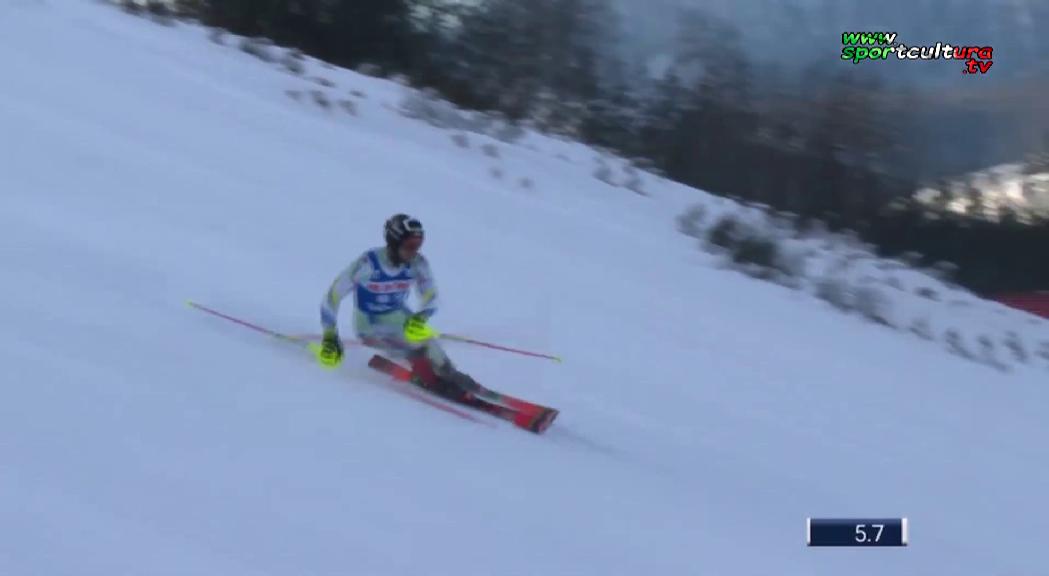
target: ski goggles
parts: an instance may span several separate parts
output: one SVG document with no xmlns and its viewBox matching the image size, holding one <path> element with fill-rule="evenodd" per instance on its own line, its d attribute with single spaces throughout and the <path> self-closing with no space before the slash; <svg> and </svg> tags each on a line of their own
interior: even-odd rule
<svg viewBox="0 0 1049 576">
<path fill-rule="evenodd" d="M 421 247 L 423 243 L 423 236 L 411 236 L 404 239 L 401 243 L 401 248 L 409 252 L 417 252 Z"/>
</svg>

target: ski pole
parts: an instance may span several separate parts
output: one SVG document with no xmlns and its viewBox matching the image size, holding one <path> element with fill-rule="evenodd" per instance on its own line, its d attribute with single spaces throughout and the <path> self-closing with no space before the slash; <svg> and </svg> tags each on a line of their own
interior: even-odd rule
<svg viewBox="0 0 1049 576">
<path fill-rule="evenodd" d="M 442 339 L 460 342 L 527 356 L 552 360 L 559 363 L 563 362 L 562 358 L 558 356 L 528 351 L 481 341 L 458 335 L 445 333 L 440 333 L 439 338 Z M 298 340 L 317 340 L 321 337 L 310 333 L 310 335 L 297 335 L 293 337 Z M 360 342 L 350 339 L 343 339 L 345 345 L 353 345 L 360 344 Z"/>
<path fill-rule="evenodd" d="M 283 334 L 228 315 L 198 303 L 191 301 L 187 301 L 187 305 L 191 307 L 206 313 L 226 320 L 250 329 L 276 338 L 284 341 L 296 344 L 300 346 L 309 347 L 309 341 L 302 337 Z"/>
<path fill-rule="evenodd" d="M 308 350 L 315 356 L 319 356 L 322 349 L 321 345 L 312 340 L 316 339 L 310 336 L 284 334 L 223 313 L 198 303 L 191 301 L 186 301 L 187 305 L 195 309 L 242 326 L 252 330 L 275 338 Z M 345 344 L 358 344 L 360 343 L 350 340 L 344 340 Z"/>
<path fill-rule="evenodd" d="M 513 348 L 485 342 L 457 335 L 444 333 L 441 338 L 480 346 L 492 349 L 528 356 L 552 360 L 560 363 L 563 360 L 558 356 L 550 355 Z"/>
</svg>

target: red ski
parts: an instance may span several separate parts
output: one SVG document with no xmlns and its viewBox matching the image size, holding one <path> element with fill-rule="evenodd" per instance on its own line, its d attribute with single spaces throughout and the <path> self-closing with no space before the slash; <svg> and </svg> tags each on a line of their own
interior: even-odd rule
<svg viewBox="0 0 1049 576">
<path fill-rule="evenodd" d="M 473 391 L 468 400 L 458 402 L 511 422 L 516 426 L 538 434 L 544 433 L 560 413 L 555 409 L 531 403 L 481 386 L 481 390 Z M 425 390 L 430 391 L 414 382 L 410 370 L 377 353 L 368 362 L 369 367 L 389 375 L 397 380 L 414 384 Z"/>
</svg>

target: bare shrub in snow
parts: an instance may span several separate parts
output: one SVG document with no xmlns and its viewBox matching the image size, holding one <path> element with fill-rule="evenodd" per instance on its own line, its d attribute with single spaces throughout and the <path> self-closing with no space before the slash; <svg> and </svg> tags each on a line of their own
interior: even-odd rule
<svg viewBox="0 0 1049 576">
<path fill-rule="evenodd" d="M 658 168 L 652 159 L 641 157 L 631 159 L 631 164 L 638 169 L 653 173 L 658 173 Z"/>
<path fill-rule="evenodd" d="M 335 83 L 327 78 L 321 77 L 314 77 L 310 80 L 318 85 L 322 86 L 326 88 L 335 88 Z"/>
<path fill-rule="evenodd" d="M 172 10 L 165 2 L 158 0 L 149 0 L 146 4 L 146 10 L 150 16 L 150 20 L 156 23 L 167 26 L 174 26 L 176 22 L 175 15 Z"/>
<path fill-rule="evenodd" d="M 495 144 L 490 143 L 486 143 L 481 146 L 482 151 L 487 157 L 491 158 L 496 159 L 500 158 L 500 154 L 499 149 Z"/>
<path fill-rule="evenodd" d="M 435 92 L 428 90 L 426 91 L 413 91 L 406 95 L 400 105 L 401 114 L 407 117 L 420 120 L 436 127 L 461 130 L 468 130 L 470 122 L 460 111 L 451 104 L 438 98 Z"/>
<path fill-rule="evenodd" d="M 383 72 L 381 67 L 375 64 L 369 63 L 363 63 L 356 67 L 355 71 L 366 76 L 379 78 L 384 76 Z"/>
<path fill-rule="evenodd" d="M 627 178 L 623 185 L 624 187 L 642 196 L 647 196 L 647 194 L 643 188 L 643 181 L 638 171 L 632 168 L 628 167 L 623 171 Z"/>
<path fill-rule="evenodd" d="M 130 14 L 136 15 L 140 15 L 143 11 L 144 7 L 136 0 L 122 0 L 120 4 L 123 10 L 124 10 Z"/>
<path fill-rule="evenodd" d="M 874 322 L 888 326 L 892 326 L 889 317 L 890 300 L 882 292 L 873 286 L 865 285 L 858 288 L 854 291 L 853 298 L 853 303 L 854 309 L 864 317 Z"/>
<path fill-rule="evenodd" d="M 981 349 L 994 349 L 994 344 L 991 338 L 985 334 L 981 334 L 977 339 L 977 343 L 980 345 Z"/>
<path fill-rule="evenodd" d="M 924 260 L 924 256 L 920 253 L 915 251 L 909 251 L 900 255 L 900 259 L 907 264 L 912 267 L 916 267 L 920 266 L 922 261 Z"/>
<path fill-rule="evenodd" d="M 212 28 L 208 35 L 210 41 L 216 44 L 221 45 L 225 45 L 226 31 L 220 28 Z"/>
<path fill-rule="evenodd" d="M 920 318 L 913 321 L 909 329 L 911 333 L 925 340 L 930 341 L 934 340 L 934 335 L 927 318 Z"/>
<path fill-rule="evenodd" d="M 730 215 L 721 218 L 708 232 L 707 239 L 709 245 L 718 247 L 728 249 L 735 245 L 741 233 L 741 227 L 738 220 L 734 217 Z"/>
<path fill-rule="evenodd" d="M 452 104 L 440 98 L 434 90 L 408 90 L 399 105 L 399 112 L 406 117 L 420 120 L 436 127 L 486 135 L 507 143 L 512 143 L 521 139 L 525 133 L 524 129 L 508 121 L 502 115 L 463 111 Z"/>
<path fill-rule="evenodd" d="M 734 266 L 753 276 L 764 279 L 787 278 L 796 278 L 804 275 L 804 257 L 802 252 L 793 253 L 786 251 L 772 234 L 752 226 L 746 225 L 730 214 L 721 218 L 707 233 L 707 245 L 713 247 L 718 247 L 726 251 Z"/>
<path fill-rule="evenodd" d="M 828 236 L 829 230 L 825 222 L 816 218 L 808 217 L 802 217 L 797 225 L 803 236 L 820 239 L 823 239 Z M 828 241 L 823 246 L 828 249 L 834 246 L 833 242 Z"/>
<path fill-rule="evenodd" d="M 166 0 L 171 7 L 173 12 L 180 18 L 192 22 L 198 22 L 203 18 L 205 6 L 201 0 L 176 0 L 172 3 L 170 0 Z"/>
<path fill-rule="evenodd" d="M 525 130 L 520 126 L 510 122 L 506 122 L 497 125 L 497 127 L 493 129 L 491 136 L 506 143 L 514 143 L 521 139 L 525 134 Z"/>
<path fill-rule="evenodd" d="M 807 266 L 808 258 L 804 249 L 789 249 L 781 245 L 777 264 L 777 268 L 783 272 L 784 276 L 798 280 L 800 282 L 793 282 L 788 285 L 794 288 L 801 288 L 800 280 L 807 275 Z"/>
<path fill-rule="evenodd" d="M 460 148 L 469 148 L 469 140 L 466 134 L 460 133 L 456 133 L 451 136 L 452 141 Z"/>
<path fill-rule="evenodd" d="M 797 215 L 789 212 L 769 210 L 766 215 L 769 225 L 780 231 L 781 234 L 786 237 L 801 238 L 797 223 Z"/>
<path fill-rule="evenodd" d="M 304 74 L 305 70 L 305 65 L 303 61 L 303 56 L 300 50 L 294 49 L 285 52 L 281 60 L 281 65 L 289 72 L 295 75 L 300 76 Z"/>
<path fill-rule="evenodd" d="M 240 44 L 240 49 L 244 52 L 253 56 L 267 63 L 273 63 L 277 59 L 274 55 L 273 44 L 270 40 L 263 38 L 243 38 Z"/>
<path fill-rule="evenodd" d="M 634 158 L 630 163 L 637 167 L 640 170 L 657 177 L 664 178 L 668 177 L 663 169 L 656 165 L 656 162 L 646 158 Z"/>
<path fill-rule="evenodd" d="M 1020 363 L 1027 363 L 1030 356 L 1019 335 L 1013 331 L 1009 331 L 1004 338 L 1003 341 L 1004 346 L 1011 352 L 1013 358 Z"/>
<path fill-rule="evenodd" d="M 977 339 L 980 349 L 980 353 L 979 358 L 982 362 L 995 367 L 1001 370 L 1008 370 L 1007 366 L 1000 361 L 997 356 L 997 349 L 993 340 L 988 335 L 982 335 Z"/>
<path fill-rule="evenodd" d="M 313 100 L 317 105 L 326 110 L 330 110 L 332 106 L 331 102 L 323 91 L 319 90 L 312 90 L 311 93 Z"/>
<path fill-rule="evenodd" d="M 754 264 L 770 271 L 778 268 L 779 248 L 776 242 L 770 238 L 747 235 L 738 242 L 732 251 L 733 262 L 744 264 Z"/>
<path fill-rule="evenodd" d="M 682 233 L 692 238 L 701 239 L 703 234 L 702 223 L 706 215 L 706 208 L 702 205 L 697 204 L 687 210 L 676 218 L 677 229 Z"/>
<path fill-rule="evenodd" d="M 359 90 L 351 90 L 350 93 L 353 96 L 359 99 L 366 99 L 367 95 L 363 92 Z"/>
<path fill-rule="evenodd" d="M 950 262 L 940 261 L 932 266 L 929 273 L 936 278 L 944 282 L 953 282 L 956 274 L 959 269 L 957 265 Z"/>
<path fill-rule="evenodd" d="M 852 310 L 853 304 L 852 296 L 850 287 L 841 279 L 829 276 L 820 279 L 816 283 L 816 296 L 842 311 L 848 311 Z"/>
<path fill-rule="evenodd" d="M 1038 356 L 1047 361 L 1049 361 L 1049 341 L 1042 341 L 1039 346 L 1037 353 Z"/>
<path fill-rule="evenodd" d="M 775 283 L 793 290 L 801 290 L 804 285 L 803 277 L 792 277 L 780 275 L 771 280 Z"/>
<path fill-rule="evenodd" d="M 464 112 L 463 115 L 467 118 L 467 122 L 471 128 L 471 131 L 482 134 L 487 134 L 491 135 L 498 123 L 505 121 L 505 117 L 497 112 L 490 112 L 474 111 L 472 112 Z"/>
<path fill-rule="evenodd" d="M 937 292 L 934 289 L 926 287 L 922 287 L 916 290 L 916 294 L 921 297 L 933 301 L 939 301 L 939 297 Z"/>
<path fill-rule="evenodd" d="M 611 186 L 617 186 L 613 178 L 613 173 L 611 168 L 602 160 L 598 164 L 593 173 L 593 176 L 597 179 Z"/>
<path fill-rule="evenodd" d="M 879 269 L 885 271 L 898 271 L 904 269 L 905 267 L 902 263 L 892 260 L 884 260 L 877 263 L 876 266 Z M 831 246 L 833 247 L 833 242 Z"/>
<path fill-rule="evenodd" d="M 357 116 L 357 108 L 356 103 L 351 100 L 344 99 L 338 102 L 339 106 L 348 114 L 352 116 Z"/>
<path fill-rule="evenodd" d="M 947 346 L 948 350 L 952 353 L 968 359 L 975 359 L 975 355 L 967 348 L 961 335 L 956 329 L 949 329 L 945 334 L 944 340 Z"/>
</svg>

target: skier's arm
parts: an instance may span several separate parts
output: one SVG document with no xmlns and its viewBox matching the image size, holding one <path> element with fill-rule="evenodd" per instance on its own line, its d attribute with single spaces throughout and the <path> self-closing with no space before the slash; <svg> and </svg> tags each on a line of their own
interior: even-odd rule
<svg viewBox="0 0 1049 576">
<path fill-rule="evenodd" d="M 358 282 L 370 274 L 370 265 L 366 255 L 363 255 L 336 277 L 325 294 L 321 306 L 321 322 L 324 332 L 337 332 L 338 312 L 342 301 L 345 297 L 353 292 Z"/>
<path fill-rule="evenodd" d="M 416 275 L 416 287 L 419 293 L 421 308 L 416 314 L 427 319 L 436 312 L 438 303 L 438 294 L 433 275 L 428 262 L 422 255 L 419 255 L 414 264 Z"/>
</svg>

